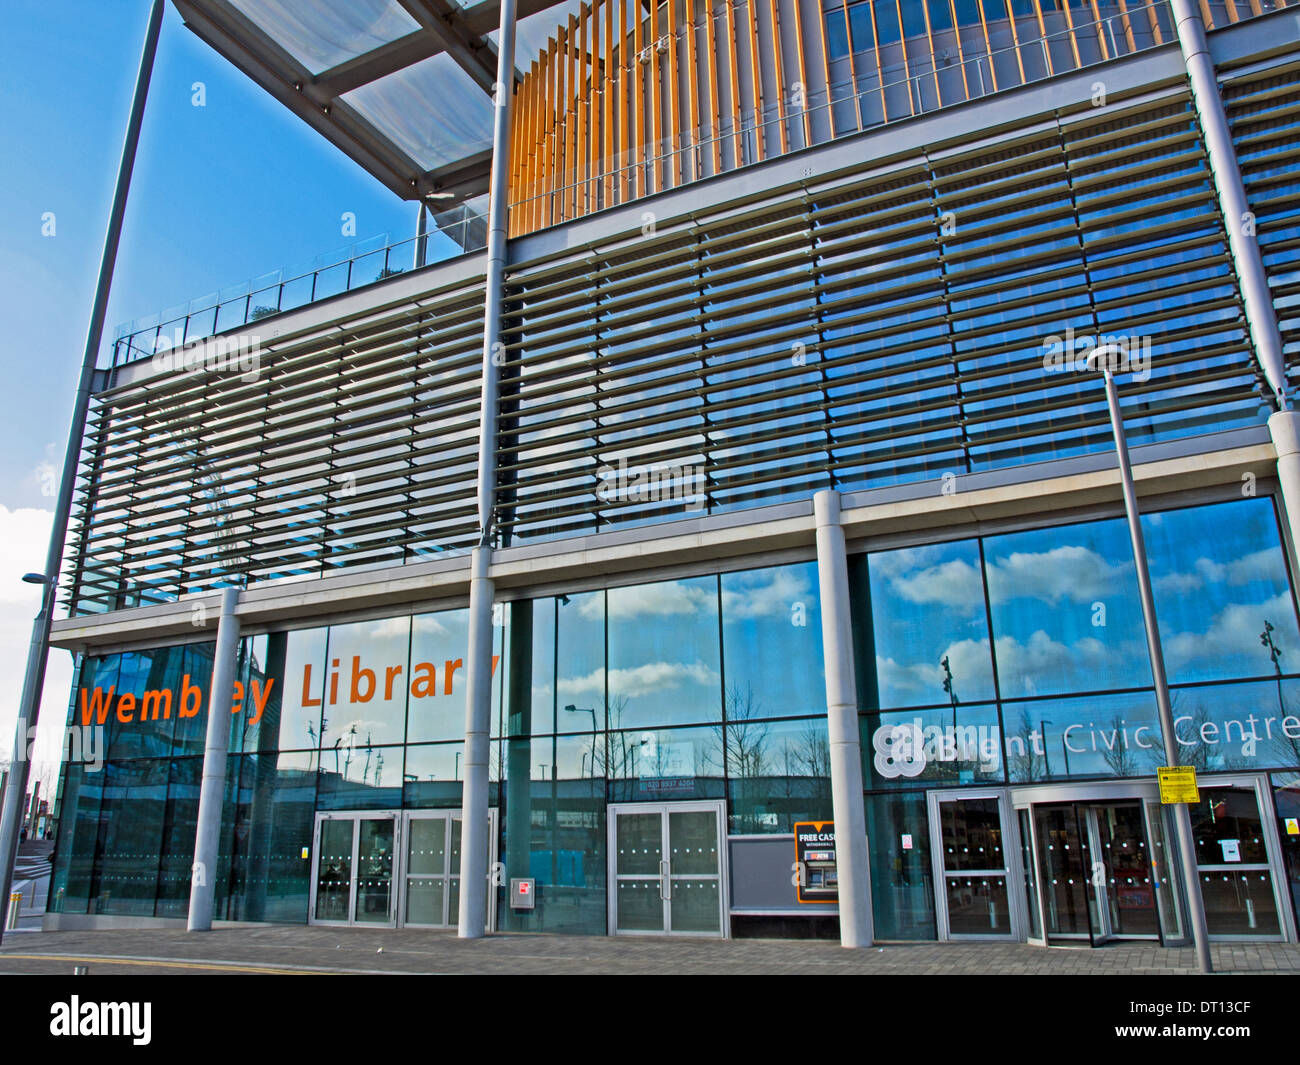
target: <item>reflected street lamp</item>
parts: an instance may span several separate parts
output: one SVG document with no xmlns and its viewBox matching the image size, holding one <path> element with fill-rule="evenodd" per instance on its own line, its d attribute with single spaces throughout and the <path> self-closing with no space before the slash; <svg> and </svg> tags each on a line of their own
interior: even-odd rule
<svg viewBox="0 0 1300 1065">
<path fill-rule="evenodd" d="M 1169 691 L 1145 547 L 1118 394 L 1114 379 L 1114 366 L 1122 365 L 1128 354 L 1113 343 L 1098 346 L 1088 356 L 1087 367 L 1103 374 L 1106 396 L 1123 492 L 1125 511 L 1131 539 L 1149 653 L 1167 765 L 1174 768 L 1180 764 Z M 1176 803 L 1173 810 L 1194 943 L 1201 973 L 1212 972 L 1204 905 L 1200 888 L 1189 806 L 1185 803 Z"/>
<path fill-rule="evenodd" d="M 591 768 L 591 776 L 594 777 L 594 768 L 596 748 L 597 732 L 596 711 L 592 708 L 579 708 L 573 704 L 569 704 L 563 708 L 566 712 L 583 713 L 581 712 L 589 713 L 592 718 Z"/>
</svg>

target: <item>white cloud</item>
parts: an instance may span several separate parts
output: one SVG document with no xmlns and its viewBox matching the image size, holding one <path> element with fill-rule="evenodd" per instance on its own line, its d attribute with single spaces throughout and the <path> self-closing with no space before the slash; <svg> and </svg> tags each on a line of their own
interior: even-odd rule
<svg viewBox="0 0 1300 1065">
<path fill-rule="evenodd" d="M 932 662 L 917 662 L 900 664 L 891 658 L 877 657 L 877 675 L 882 705 L 897 705 L 944 702 L 949 697 L 943 690 L 944 675 L 940 663 L 944 656 L 948 658 L 958 698 L 964 702 L 971 691 L 992 692 L 992 672 L 987 642 L 981 640 L 961 640 L 952 644 Z"/>
<path fill-rule="evenodd" d="M 1286 633 L 1293 630 L 1290 620 L 1293 610 L 1290 592 L 1283 592 L 1261 603 L 1229 605 L 1212 619 L 1206 631 L 1200 633 L 1186 632 L 1173 635 L 1162 642 L 1174 672 L 1187 668 L 1203 667 L 1217 659 L 1231 659 L 1236 670 L 1251 675 L 1269 675 L 1274 671 L 1267 649 L 1260 640 L 1267 619 L 1282 630 L 1274 634 L 1275 641 L 1281 650 L 1283 671 L 1291 672 L 1300 667 L 1300 647 L 1294 646 L 1294 636 L 1288 641 Z"/>
<path fill-rule="evenodd" d="M 812 589 L 805 572 L 781 568 L 771 572 L 763 583 L 755 582 L 742 589 L 724 587 L 722 593 L 722 605 L 725 619 L 733 620 L 766 617 L 789 617 L 793 603 L 804 602 L 807 606 L 811 601 Z"/>
<path fill-rule="evenodd" d="M 1085 604 L 1100 600 L 1113 593 L 1132 567 L 1129 562 L 1114 566 L 1092 549 L 1076 545 L 1063 545 L 1044 552 L 1016 552 L 988 564 L 989 595 L 993 602 L 1003 602 L 1014 598 L 1028 596 L 1056 605 L 1063 599 Z"/>
<path fill-rule="evenodd" d="M 891 581 L 894 591 L 905 600 L 918 604 L 940 603 L 956 609 L 967 609 L 982 604 L 983 590 L 979 570 L 963 559 L 951 559 L 937 565 L 920 569 L 906 576 L 894 575 Z"/>
<path fill-rule="evenodd" d="M 610 620 L 695 614 L 712 609 L 715 603 L 714 594 L 706 587 L 676 581 L 611 589 L 608 595 L 608 608 Z M 590 619 L 600 619 L 603 606 L 598 595 L 582 600 L 580 608 L 581 615 Z"/>
<path fill-rule="evenodd" d="M 691 663 L 654 662 L 631 668 L 617 668 L 609 671 L 609 689 L 612 696 L 636 697 L 677 688 L 686 683 L 716 685 L 719 680 L 718 674 L 701 662 Z M 604 696 L 605 671 L 595 670 L 585 676 L 559 679 L 558 694 L 569 696 L 594 694 Z"/>
</svg>

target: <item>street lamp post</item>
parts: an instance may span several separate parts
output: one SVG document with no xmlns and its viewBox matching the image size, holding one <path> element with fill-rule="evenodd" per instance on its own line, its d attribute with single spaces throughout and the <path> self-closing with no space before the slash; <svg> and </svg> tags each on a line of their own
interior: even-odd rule
<svg viewBox="0 0 1300 1065">
<path fill-rule="evenodd" d="M 111 283 L 164 8 L 164 0 L 153 0 L 139 63 L 102 254 L 66 446 L 59 491 L 55 504 L 44 574 L 39 575 L 46 586 L 41 609 L 33 622 L 15 732 L 15 745 L 0 818 L 0 897 L 8 899 L 17 852 L 21 811 L 30 766 L 25 754 L 29 731 L 37 726 L 48 652 L 56 584 L 61 566 L 84 432 Z M 4 914 L 0 909 L 0 937 L 4 929 Z"/>
<path fill-rule="evenodd" d="M 1088 367 L 1103 374 L 1110 420 L 1115 442 L 1125 508 L 1135 562 L 1148 649 L 1167 764 L 1173 768 L 1180 764 L 1171 703 L 1145 547 L 1118 394 L 1114 379 L 1112 360 L 1126 355 L 1114 345 L 1101 345 L 1088 356 Z M 1199 885 L 1199 879 L 1189 807 L 1187 803 L 1176 803 L 1173 810 L 1193 938 L 1200 972 L 1212 973 L 1204 904 Z"/>
</svg>

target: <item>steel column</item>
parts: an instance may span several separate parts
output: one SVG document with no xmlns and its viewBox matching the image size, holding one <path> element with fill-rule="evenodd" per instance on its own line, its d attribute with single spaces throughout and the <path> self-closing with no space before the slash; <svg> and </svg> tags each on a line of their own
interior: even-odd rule
<svg viewBox="0 0 1300 1065">
<path fill-rule="evenodd" d="M 1099 349 L 1110 417 L 1115 442 L 1127 521 L 1133 549 L 1147 644 L 1167 765 L 1173 767 L 1181 765 L 1172 708 L 1149 571 L 1148 562 L 1118 395 L 1111 369 L 1105 363 L 1105 349 Z M 1199 885 L 1199 877 L 1189 809 L 1186 803 L 1176 803 L 1173 812 L 1192 935 L 1201 973 L 1210 973 L 1212 969 L 1205 913 Z"/>
<path fill-rule="evenodd" d="M 1205 32 L 1204 23 L 1192 0 L 1170 0 L 1177 26 L 1177 31 L 1227 232 L 1232 258 L 1241 288 L 1247 322 L 1257 357 L 1281 410 L 1288 406 L 1286 371 L 1276 315 L 1259 247 L 1254 237 L 1254 227 L 1229 126 Z"/>
<path fill-rule="evenodd" d="M 239 595 L 238 588 L 224 588 L 222 592 L 216 643 L 208 701 L 206 735 L 197 819 L 187 925 L 188 931 L 209 931 L 211 927 L 226 774 L 233 688 L 236 679 L 240 626 L 237 610 Z"/>
<path fill-rule="evenodd" d="M 489 577 L 493 513 L 495 504 L 499 366 L 503 361 L 504 347 L 500 342 L 507 246 L 510 115 L 515 49 L 515 0 L 501 0 L 498 48 L 498 76 L 494 91 L 494 122 L 487 247 L 477 498 L 479 542 L 472 555 L 469 637 L 468 641 L 465 770 L 462 805 L 462 840 L 458 933 L 461 938 L 481 938 L 486 930 L 488 876 L 489 756 L 493 638 L 492 624 L 494 587 Z"/>
<path fill-rule="evenodd" d="M 822 490 L 815 495 L 817 562 L 820 592 L 828 718 L 833 813 L 835 830 L 841 945 L 849 949 L 872 945 L 872 918 L 862 768 L 845 539 L 840 522 L 840 495 L 834 490 Z"/>
</svg>

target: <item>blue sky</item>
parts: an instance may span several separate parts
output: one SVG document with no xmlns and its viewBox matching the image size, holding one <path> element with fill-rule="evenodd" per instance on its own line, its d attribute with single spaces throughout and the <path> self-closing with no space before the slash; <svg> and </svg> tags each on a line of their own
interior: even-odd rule
<svg viewBox="0 0 1300 1065">
<path fill-rule="evenodd" d="M 147 0 L 5 0 L 0 17 L 0 114 L 5 165 L 0 171 L 0 352 L 10 388 L 6 416 L 0 419 L 0 697 L 0 751 L 8 748 L 18 701 L 27 635 L 37 600 L 17 577 L 42 567 L 52 504 L 49 467 L 59 470 L 126 119 L 149 7 Z M 393 195 L 194 36 L 167 5 L 104 334 L 111 337 L 120 324 L 385 232 L 400 241 L 414 232 L 414 207 Z M 52 654 L 43 718 L 60 726 L 70 681 L 70 657 Z M 342 235 L 342 213 L 356 214 L 356 238 Z M 194 82 L 202 82 L 206 106 L 193 106 Z M 54 236 L 41 235 L 45 212 L 54 214 Z"/>
</svg>

